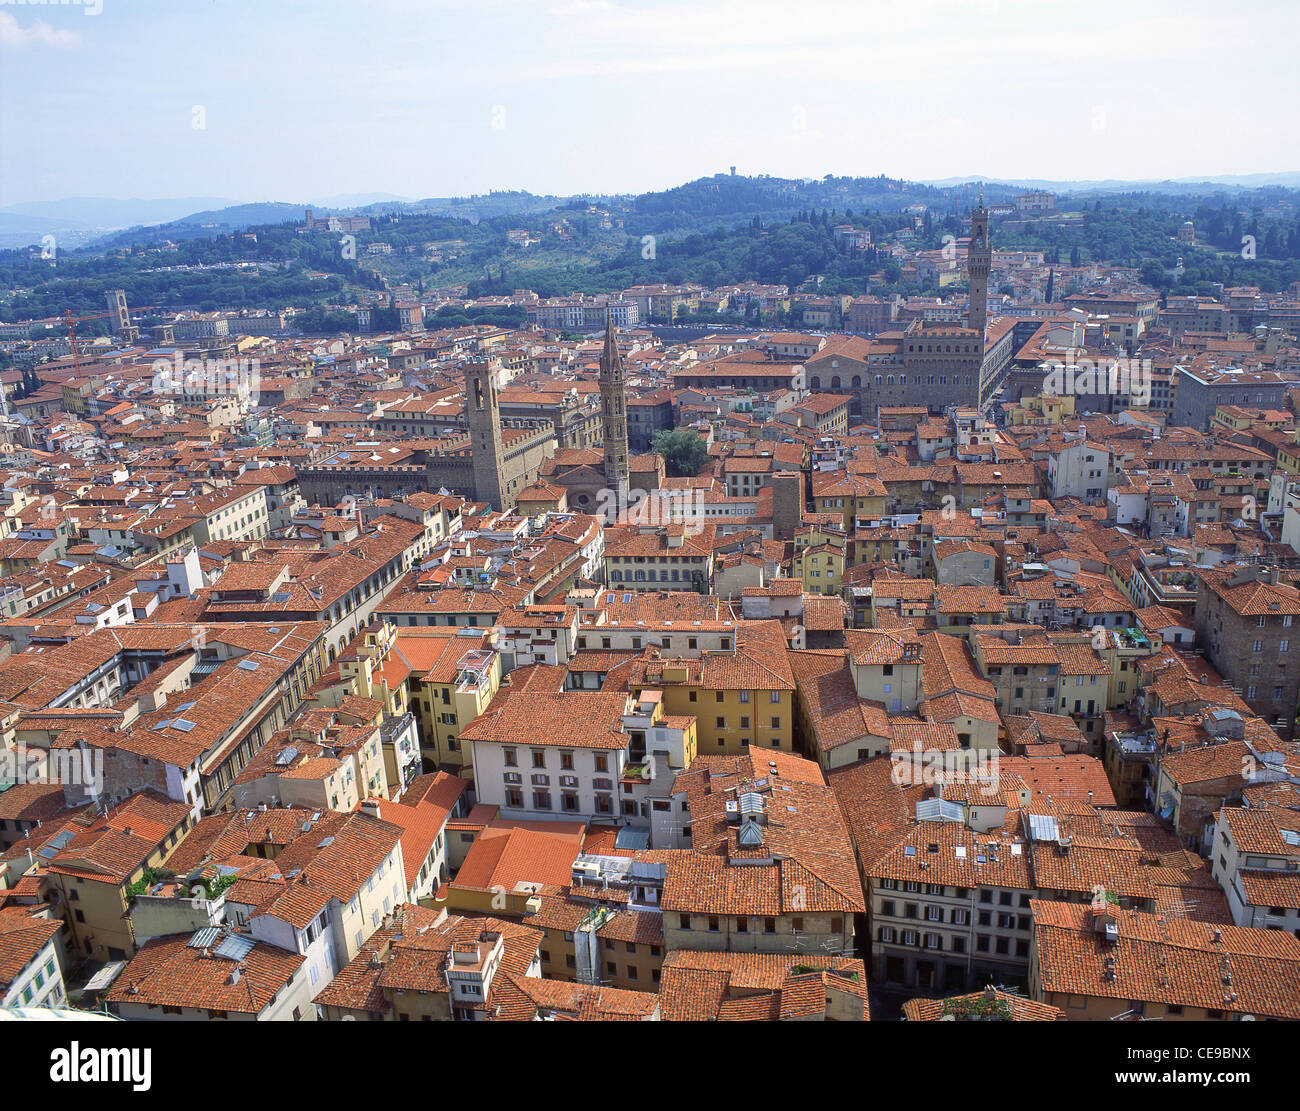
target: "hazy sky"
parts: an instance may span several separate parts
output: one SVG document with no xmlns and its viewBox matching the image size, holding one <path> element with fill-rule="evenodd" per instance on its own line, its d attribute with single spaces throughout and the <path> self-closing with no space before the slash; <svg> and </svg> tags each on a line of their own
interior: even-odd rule
<svg viewBox="0 0 1300 1111">
<path fill-rule="evenodd" d="M 723 170 L 810 178 L 828 173 L 929 178 L 991 176 L 1059 179 L 1146 178 L 1300 170 L 1296 44 L 1300 39 L 1300 5 L 1290 0 L 1098 0 L 908 0 L 898 3 L 749 0 L 93 0 L 86 4 L 0 0 L 0 204 L 78 196 L 138 197 L 207 196 L 300 202 L 337 194 L 378 191 L 421 197 L 517 188 L 550 193 L 643 191 Z"/>
</svg>

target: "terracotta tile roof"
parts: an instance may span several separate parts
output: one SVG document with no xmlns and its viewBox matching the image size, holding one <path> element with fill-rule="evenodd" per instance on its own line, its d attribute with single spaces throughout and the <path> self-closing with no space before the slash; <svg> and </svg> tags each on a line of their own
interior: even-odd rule
<svg viewBox="0 0 1300 1111">
<path fill-rule="evenodd" d="M 647 1021 L 659 1018 L 660 1000 L 659 994 L 526 976 L 507 971 L 500 986 L 494 982 L 492 995 L 498 1011 L 490 1016 L 493 1020 L 526 1021 L 539 1017 L 579 1021 Z"/>
<path fill-rule="evenodd" d="M 254 1015 L 260 1014 L 277 994 L 287 987 L 307 957 L 258 941 L 239 963 L 190 946 L 189 933 L 150 940 L 136 953 L 105 997 L 108 1003 L 198 1008 Z M 231 973 L 240 972 L 233 983 Z"/>
<path fill-rule="evenodd" d="M 822 754 L 870 735 L 885 740 L 890 734 L 890 720 L 882 704 L 859 698 L 845 652 L 797 651 L 790 654 L 790 660 L 800 696 L 808 713 L 816 746 Z"/>
<path fill-rule="evenodd" d="M 13 982 L 41 952 L 49 941 L 58 935 L 63 925 L 59 919 L 40 917 L 26 908 L 0 908 L 0 995 L 4 994 Z"/>
<path fill-rule="evenodd" d="M 1300 594 L 1295 587 L 1284 584 L 1271 584 L 1266 581 L 1254 581 L 1235 586 L 1228 585 L 1232 573 L 1227 571 L 1199 571 L 1198 575 L 1202 582 L 1240 616 L 1300 615 Z"/>
<path fill-rule="evenodd" d="M 828 884 L 818 875 L 795 861 L 779 859 L 770 865 L 732 864 L 720 857 L 702 855 L 690 850 L 665 850 L 656 856 L 667 864 L 667 874 L 661 906 L 665 911 L 716 915 L 778 916 L 803 911 L 811 913 L 861 913 L 865 907 L 855 876 L 853 887 L 844 882 L 843 891 Z"/>
<path fill-rule="evenodd" d="M 453 916 L 432 927 L 393 938 L 386 953 L 379 957 L 382 964 L 377 981 L 379 988 L 392 991 L 403 990 L 448 994 L 447 966 L 454 948 L 494 943 L 498 936 L 502 944 L 502 957 L 486 999 L 474 1008 L 491 1013 L 504 1003 L 508 1006 L 515 1001 L 508 995 L 498 997 L 499 986 L 508 982 L 509 973 L 523 976 L 537 959 L 539 945 L 543 937 L 541 932 L 515 923 L 493 918 L 472 918 Z"/>
<path fill-rule="evenodd" d="M 626 748 L 631 738 L 622 729 L 622 717 L 626 708 L 627 696 L 620 692 L 517 692 L 512 687 L 501 689 L 484 712 L 461 731 L 463 741 L 526 745 L 543 739 L 546 745 L 617 750 Z"/>
<path fill-rule="evenodd" d="M 860 1020 L 870 1020 L 866 989 L 867 977 L 862 960 L 822 955 L 709 952 L 677 949 L 664 957 L 659 988 L 662 1018 L 667 1021 L 768 1021 L 825 1015 L 829 993 L 840 993 L 860 1002 Z"/>
<path fill-rule="evenodd" d="M 1273 873 L 1262 871 L 1242 871 L 1239 876 L 1242 892 L 1252 906 L 1279 907 L 1293 910 L 1300 909 L 1300 873 Z"/>
<path fill-rule="evenodd" d="M 890 629 L 846 630 L 844 637 L 853 663 L 862 666 L 920 662 L 922 651 L 921 637 L 912 628 L 895 628 Z"/>
<path fill-rule="evenodd" d="M 1223 807 L 1216 817 L 1226 828 L 1239 852 L 1294 857 L 1300 857 L 1300 813 L 1273 807 L 1258 809 Z M 1291 842 L 1282 836 L 1284 830 L 1291 834 Z"/>
<path fill-rule="evenodd" d="M 1035 758 L 1002 756 L 999 761 L 999 770 L 1001 774 L 1018 778 L 1034 793 L 1035 798 L 1072 799 L 1089 802 L 1096 807 L 1113 807 L 1117 805 L 1104 766 L 1098 758 L 1083 754 L 1073 754 L 1052 758 Z"/>
<path fill-rule="evenodd" d="M 427 796 L 397 803 L 387 800 L 375 800 L 368 809 L 376 818 L 399 827 L 406 884 L 409 890 L 415 884 L 437 838 L 443 833 L 451 809 L 436 802 L 437 795 Z M 454 780 L 460 786 L 453 793 L 448 783 L 438 794 L 452 795 L 452 804 L 469 785 L 467 781 L 448 776 L 448 780 Z"/>
<path fill-rule="evenodd" d="M 344 815 L 326 815 L 309 831 L 282 850 L 275 860 L 286 880 L 285 892 L 260 908 L 258 913 L 275 915 L 297 928 L 306 928 L 332 898 L 345 904 L 350 902 L 400 844 L 401 828 L 358 811 Z"/>
<path fill-rule="evenodd" d="M 891 761 L 883 758 L 859 762 L 830 772 L 828 777 L 854 844 L 861 867 L 865 870 L 897 844 L 900 837 L 915 825 L 915 804 L 932 795 L 932 788 L 924 785 L 899 785 L 894 782 Z"/>
<path fill-rule="evenodd" d="M 75 829 L 74 835 L 45 865 L 46 870 L 91 881 L 121 884 L 161 846 L 169 835 L 188 819 L 189 807 L 175 803 L 156 792 L 146 789 L 103 814 L 84 814 L 65 827 Z M 45 827 L 51 835 L 58 831 Z"/>
<path fill-rule="evenodd" d="M 581 850 L 581 836 L 557 828 L 554 834 L 535 828 L 514 827 L 505 829 L 487 828 L 475 841 L 456 875 L 453 886 L 481 890 L 501 889 L 511 893 L 521 884 L 568 884 L 572 875 L 572 865 Z"/>
<path fill-rule="evenodd" d="M 762 880 L 770 905 L 786 906 L 785 889 L 801 881 L 795 878 L 800 871 L 808 873 L 810 881 L 807 910 L 813 911 L 815 901 L 824 901 L 828 910 L 863 904 L 851 842 L 832 792 L 826 785 L 817 764 L 789 754 L 766 752 L 756 755 L 698 757 L 690 769 L 677 775 L 673 793 L 685 792 L 692 833 L 692 854 L 740 861 L 745 853 L 738 841 L 739 826 L 728 818 L 727 804 L 736 802 L 741 795 L 752 793 L 763 801 L 765 818 L 762 828 L 763 853 L 780 859 L 779 886 L 773 869 L 751 865 L 730 867 L 726 872 L 773 873 Z M 668 886 L 675 891 L 672 897 L 690 901 L 694 896 L 685 885 L 687 875 L 707 886 L 697 894 L 708 902 L 731 891 L 736 880 L 709 868 L 677 873 L 670 867 Z M 760 913 L 786 913 L 784 909 Z"/>
<path fill-rule="evenodd" d="M 223 863 L 229 858 L 245 855 L 250 848 L 261 848 L 263 852 L 273 847 L 276 852 L 302 834 L 301 827 L 313 814 L 311 810 L 282 808 L 263 810 L 240 809 L 220 812 L 200 819 L 183 842 L 167 858 L 168 867 L 178 872 L 190 871 L 207 863 Z M 254 851 L 249 856 L 262 855 Z"/>
<path fill-rule="evenodd" d="M 998 829 L 981 834 L 955 822 L 924 822 L 895 834 L 894 845 L 873 862 L 864 862 L 864 869 L 870 877 L 972 888 L 983 886 L 1033 891 L 1034 885 L 1026 843 L 1020 836 Z"/>
<path fill-rule="evenodd" d="M 1289 933 L 1165 918 L 1159 915 L 1110 907 L 1104 912 L 1117 925 L 1118 938 L 1110 944 L 1098 930 L 1091 906 L 1031 900 L 1042 990 L 1074 995 L 1191 1006 L 1229 1013 L 1300 1019 L 1300 940 Z M 1113 976 L 1107 973 L 1107 960 L 1114 960 Z"/>
</svg>

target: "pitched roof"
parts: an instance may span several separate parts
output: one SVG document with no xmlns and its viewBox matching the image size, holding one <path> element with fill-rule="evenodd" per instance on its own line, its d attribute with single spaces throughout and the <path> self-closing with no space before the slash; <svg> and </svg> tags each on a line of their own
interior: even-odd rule
<svg viewBox="0 0 1300 1111">
<path fill-rule="evenodd" d="M 1042 990 L 1075 995 L 1190 1006 L 1229 1013 L 1300 1019 L 1300 939 L 1286 932 L 1196 922 L 1110 906 L 1104 912 L 1114 923 L 1118 934 L 1112 943 L 1096 927 L 1095 911 L 1088 905 L 1031 900 Z"/>
<path fill-rule="evenodd" d="M 261 942 L 254 942 L 250 935 L 240 933 L 252 946 L 239 961 L 227 959 L 208 949 L 192 947 L 190 933 L 149 940 L 133 957 L 106 996 L 109 1003 L 209 1009 L 244 1014 L 259 1015 L 288 984 L 305 962 L 307 957 Z"/>
</svg>

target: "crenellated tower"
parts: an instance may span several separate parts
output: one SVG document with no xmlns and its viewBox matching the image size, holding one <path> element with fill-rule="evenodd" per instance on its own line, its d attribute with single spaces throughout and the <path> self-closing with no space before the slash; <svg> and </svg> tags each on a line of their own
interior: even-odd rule
<svg viewBox="0 0 1300 1111">
<path fill-rule="evenodd" d="M 989 236 L 989 216 L 983 202 L 981 189 L 976 207 L 972 212 L 971 236 L 968 250 L 967 265 L 970 282 L 968 326 L 979 333 L 981 350 L 983 348 L 987 318 L 988 279 L 991 267 L 991 246 Z"/>
</svg>

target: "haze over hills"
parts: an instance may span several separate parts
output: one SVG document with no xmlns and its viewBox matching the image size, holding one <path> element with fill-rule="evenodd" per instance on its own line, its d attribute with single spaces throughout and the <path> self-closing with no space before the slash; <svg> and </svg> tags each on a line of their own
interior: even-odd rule
<svg viewBox="0 0 1300 1111">
<path fill-rule="evenodd" d="M 1169 179 L 1140 179 L 1060 180 L 1017 178 L 1002 178 L 994 176 L 968 175 L 937 179 L 927 179 L 926 183 L 942 187 L 973 181 L 981 181 L 1023 188 L 1048 190 L 1063 193 L 1152 190 L 1169 193 L 1195 192 L 1201 189 L 1217 187 L 1247 189 L 1275 186 L 1291 188 L 1300 187 L 1300 172 L 1268 172 L 1262 173 Z"/>
<path fill-rule="evenodd" d="M 224 197 L 189 197 L 154 199 L 126 199 L 79 197 L 52 201 L 34 201 L 11 204 L 0 209 L 0 246 L 11 247 L 40 242 L 43 236 L 51 234 L 66 247 L 82 246 L 115 229 L 173 221 L 202 209 L 218 209 L 237 204 L 233 199 Z"/>
<path fill-rule="evenodd" d="M 809 207 L 893 211 L 915 204 L 954 212 L 968 204 L 982 187 L 988 200 L 1006 200 L 1022 189 L 1044 189 L 1081 198 L 1094 194 L 1148 192 L 1187 196 L 1226 194 L 1267 187 L 1300 187 L 1300 172 L 1275 172 L 1167 181 L 1064 181 L 967 176 L 915 182 L 882 176 L 793 179 L 720 173 L 665 190 L 631 195 L 538 195 L 523 191 L 504 191 L 469 196 L 414 199 L 383 192 L 340 194 L 305 202 L 262 201 L 240 202 L 225 198 L 192 197 L 149 199 L 76 198 L 18 203 L 0 209 L 0 248 L 16 248 L 40 243 L 45 235 L 54 235 L 61 249 L 110 249 L 131 244 L 226 234 L 254 227 L 300 220 L 309 206 L 319 215 L 354 211 L 377 216 L 403 213 L 446 216 L 476 222 L 494 217 L 531 215 L 584 203 L 612 204 L 626 211 L 629 233 L 668 233 L 731 225 L 756 219 L 785 219 Z"/>
</svg>

